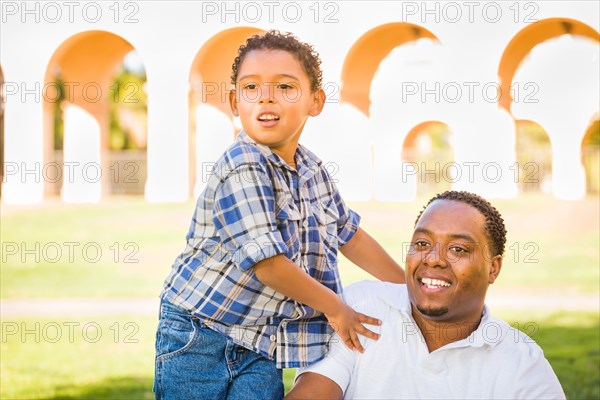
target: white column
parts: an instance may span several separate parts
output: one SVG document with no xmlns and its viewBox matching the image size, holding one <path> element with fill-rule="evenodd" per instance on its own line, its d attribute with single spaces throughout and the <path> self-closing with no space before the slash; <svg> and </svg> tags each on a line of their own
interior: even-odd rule
<svg viewBox="0 0 600 400">
<path fill-rule="evenodd" d="M 3 68 L 5 75 L 6 106 L 5 111 L 5 176 L 2 191 L 2 200 L 7 203 L 18 204 L 32 204 L 41 202 L 43 198 L 43 184 L 46 171 L 43 161 L 43 108 L 42 97 L 43 81 L 30 70 L 26 69 L 19 71 L 9 60 L 3 60 Z M 12 59 L 15 64 L 20 62 L 16 59 Z"/>
<path fill-rule="evenodd" d="M 64 154 L 63 183 L 61 197 L 65 202 L 74 203 L 89 203 L 98 202 L 101 197 L 101 178 L 103 173 L 111 173 L 112 171 L 102 170 L 100 156 L 100 126 L 93 116 L 78 106 L 72 105 L 66 105 L 64 112 Z"/>
<path fill-rule="evenodd" d="M 564 200 L 577 200 L 583 198 L 586 192 L 586 182 L 585 171 L 580 160 L 580 152 L 581 134 L 575 135 L 572 132 L 584 132 L 586 127 L 585 119 L 577 123 L 573 123 L 566 129 L 558 124 L 548 124 L 546 128 L 550 136 L 558 139 L 553 143 L 552 174 L 552 193 L 558 198 Z M 561 140 L 559 139 L 574 137 L 572 140 Z"/>
<path fill-rule="evenodd" d="M 337 186 L 346 201 L 366 201 L 372 199 L 372 162 L 371 158 L 372 150 L 372 132 L 370 132 L 368 119 L 353 106 L 346 104 L 340 104 L 333 101 L 326 104 L 322 113 L 318 116 L 309 119 L 304 129 L 300 142 L 316 154 L 322 161 L 330 176 Z"/>
<path fill-rule="evenodd" d="M 150 55 L 145 63 L 148 77 L 147 89 L 148 99 L 148 174 L 145 192 L 146 199 L 155 202 L 184 201 L 188 198 L 188 137 L 189 133 L 188 116 L 188 86 L 189 62 L 166 57 L 158 51 L 156 55 Z"/>
<path fill-rule="evenodd" d="M 208 181 L 209 175 L 216 172 L 213 168 L 220 168 L 224 166 L 214 164 L 233 141 L 233 126 L 228 117 L 212 106 L 206 105 L 201 105 L 196 108 L 195 114 L 196 118 L 196 179 L 194 189 L 194 195 L 198 196 L 205 186 Z"/>
</svg>

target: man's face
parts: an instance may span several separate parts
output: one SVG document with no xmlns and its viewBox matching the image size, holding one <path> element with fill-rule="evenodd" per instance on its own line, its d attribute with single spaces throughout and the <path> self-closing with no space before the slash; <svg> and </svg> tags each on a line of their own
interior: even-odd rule
<svg viewBox="0 0 600 400">
<path fill-rule="evenodd" d="M 485 218 L 477 209 L 463 202 L 448 200 L 435 200 L 424 211 L 415 228 L 406 261 L 407 286 L 413 310 L 413 315 L 437 321 L 472 323 L 477 323 L 480 318 L 488 285 L 494 282 L 500 270 L 502 261 L 501 256 L 492 257 L 484 230 Z"/>
<path fill-rule="evenodd" d="M 239 116 L 243 127 L 250 137 L 258 143 L 268 146 L 287 161 L 294 155 L 301 132 L 308 117 L 317 115 L 321 112 L 325 99 L 324 92 L 311 93 L 309 78 L 300 63 L 291 53 L 280 50 L 254 50 L 247 53 L 239 69 L 236 91 L 229 97 L 233 115 Z"/>
</svg>

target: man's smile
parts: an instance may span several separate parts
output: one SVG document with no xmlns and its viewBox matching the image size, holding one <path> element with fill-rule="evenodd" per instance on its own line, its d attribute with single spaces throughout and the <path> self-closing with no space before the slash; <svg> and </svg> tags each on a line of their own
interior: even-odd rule
<svg viewBox="0 0 600 400">
<path fill-rule="evenodd" d="M 445 290 L 453 285 L 449 280 L 438 278 L 426 277 L 417 278 L 417 280 L 420 284 L 420 287 L 428 292 L 437 292 Z"/>
</svg>

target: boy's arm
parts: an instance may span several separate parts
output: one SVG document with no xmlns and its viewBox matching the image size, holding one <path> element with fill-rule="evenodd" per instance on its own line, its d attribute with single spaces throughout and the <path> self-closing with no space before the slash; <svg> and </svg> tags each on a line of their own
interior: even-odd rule
<svg viewBox="0 0 600 400">
<path fill-rule="evenodd" d="M 349 349 L 356 349 L 362 353 L 364 350 L 358 338 L 358 333 L 374 340 L 378 339 L 379 335 L 365 328 L 363 324 L 380 325 L 380 321 L 355 311 L 347 305 L 332 291 L 307 274 L 298 266 L 282 254 L 258 262 L 253 268 L 257 278 L 264 284 L 284 295 L 324 313 L 330 324 L 336 331 Z"/>
<path fill-rule="evenodd" d="M 395 262 L 392 258 L 382 247 L 382 246 L 365 231 L 359 227 L 353 237 L 344 245 L 340 249 L 343 255 L 359 267 L 382 281 L 397 283 L 406 283 L 405 273 L 401 266 Z"/>
</svg>

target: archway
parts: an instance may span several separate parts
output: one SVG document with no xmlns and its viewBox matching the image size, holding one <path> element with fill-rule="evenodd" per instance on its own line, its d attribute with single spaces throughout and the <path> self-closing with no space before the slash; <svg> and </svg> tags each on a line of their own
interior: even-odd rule
<svg viewBox="0 0 600 400">
<path fill-rule="evenodd" d="M 552 182 L 551 191 L 557 198 L 574 200 L 581 198 L 585 193 L 586 177 L 580 161 L 581 153 L 581 142 L 591 116 L 598 112 L 598 73 L 597 46 L 600 41 L 600 34 L 593 28 L 579 21 L 565 18 L 551 18 L 536 22 L 517 33 L 506 47 L 499 64 L 498 73 L 501 83 L 502 94 L 498 105 L 510 112 L 514 119 L 531 120 L 543 126 L 552 142 Z M 519 82 L 526 82 L 522 87 Z"/>
<path fill-rule="evenodd" d="M 145 69 L 137 51 L 131 50 L 124 58 L 123 63 L 117 70 L 110 87 L 112 94 L 110 101 L 110 131 L 109 136 L 110 178 L 110 193 L 114 195 L 143 195 L 147 176 L 147 96 L 145 88 L 147 79 Z"/>
<path fill-rule="evenodd" d="M 518 184 L 519 192 L 540 192 L 551 193 L 552 171 L 552 148 L 550 138 L 544 128 L 539 124 L 533 121 L 527 120 L 516 120 L 516 140 L 515 144 L 516 150 L 516 164 L 511 169 Z"/>
<path fill-rule="evenodd" d="M 381 61 L 395 48 L 404 44 L 426 38 L 439 41 L 437 37 L 427 29 L 414 24 L 403 22 L 395 22 L 378 26 L 363 34 L 350 49 L 344 61 L 341 78 L 342 82 L 342 87 L 340 91 L 340 100 L 351 104 L 369 118 L 371 101 L 370 97 L 371 83 Z"/>
<path fill-rule="evenodd" d="M 124 56 L 135 49 L 128 41 L 110 32 L 93 30 L 76 34 L 63 42 L 52 55 L 46 70 L 44 104 L 45 167 L 47 171 L 45 182 L 45 194 L 50 195 L 60 194 L 66 202 L 97 202 L 101 196 L 115 192 L 120 193 L 127 192 L 129 187 L 143 187 L 145 179 L 145 127 L 140 144 L 142 156 L 133 161 L 116 154 L 114 160 L 111 149 L 123 150 L 128 148 L 115 145 L 115 119 L 120 110 L 131 110 L 133 104 L 138 104 L 144 92 L 143 81 L 130 81 L 119 67 L 123 66 Z"/>
<path fill-rule="evenodd" d="M 600 119 L 595 119 L 588 128 L 581 144 L 581 161 L 586 173 L 586 190 L 587 194 L 597 195 L 600 194 Z"/>
<path fill-rule="evenodd" d="M 442 54 L 437 37 L 427 29 L 414 24 L 398 22 L 380 25 L 364 33 L 349 50 L 344 62 L 342 70 L 340 97 L 342 103 L 348 104 L 369 120 L 367 133 L 372 145 L 372 151 L 363 157 L 371 157 L 372 183 L 372 196 L 379 201 L 409 200 L 414 198 L 416 188 L 409 171 L 404 170 L 406 164 L 402 162 L 400 155 L 405 134 L 422 121 L 443 119 L 436 108 L 426 107 L 416 98 L 403 98 L 403 86 L 406 81 L 422 82 L 434 77 Z M 368 149 L 362 148 L 355 151 L 365 153 Z M 398 69 L 402 70 L 400 79 Z"/>
<path fill-rule="evenodd" d="M 189 138 L 189 156 L 190 196 L 196 196 L 207 181 L 208 175 L 212 172 L 216 159 L 232 141 L 239 131 L 239 127 L 233 127 L 234 120 L 229 108 L 228 95 L 231 88 L 230 79 L 232 63 L 237 55 L 238 48 L 252 35 L 262 32 L 261 29 L 249 27 L 238 27 L 225 30 L 211 37 L 196 54 L 191 66 L 189 78 L 190 85 L 189 104 L 190 133 Z"/>
<path fill-rule="evenodd" d="M 510 112 L 513 99 L 513 91 L 511 88 L 515 74 L 524 60 L 534 47 L 543 42 L 566 34 L 575 35 L 588 38 L 596 41 L 600 41 L 599 33 L 591 27 L 577 20 L 565 18 L 549 18 L 534 23 L 519 31 L 511 40 L 506 47 L 502 55 L 498 68 L 498 76 L 500 80 L 500 87 L 499 106 Z"/>
<path fill-rule="evenodd" d="M 408 164 L 403 170 L 410 171 L 416 180 L 416 195 L 430 195 L 451 189 L 458 175 L 457 166 L 454 162 L 454 153 L 451 143 L 451 132 L 446 124 L 439 121 L 427 121 L 417 125 L 408 132 L 402 147 L 402 162 Z"/>
</svg>

